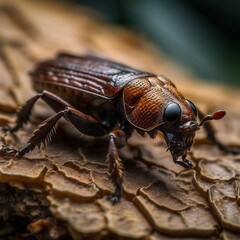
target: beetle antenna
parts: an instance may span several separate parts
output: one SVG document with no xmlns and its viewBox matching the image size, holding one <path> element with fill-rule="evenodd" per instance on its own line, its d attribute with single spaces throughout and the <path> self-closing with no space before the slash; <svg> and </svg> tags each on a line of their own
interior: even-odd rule
<svg viewBox="0 0 240 240">
<path fill-rule="evenodd" d="M 223 110 L 219 110 L 215 112 L 211 115 L 208 115 L 204 117 L 201 121 L 198 126 L 201 127 L 205 122 L 213 120 L 217 120 L 221 119 L 225 116 L 226 112 Z"/>
</svg>

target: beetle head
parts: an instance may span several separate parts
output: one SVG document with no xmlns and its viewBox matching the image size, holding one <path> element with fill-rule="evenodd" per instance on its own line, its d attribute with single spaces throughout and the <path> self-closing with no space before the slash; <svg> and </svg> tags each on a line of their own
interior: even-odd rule
<svg viewBox="0 0 240 240">
<path fill-rule="evenodd" d="M 163 133 L 166 141 L 168 145 L 168 151 L 169 149 L 175 162 L 181 155 L 185 159 L 187 153 L 191 148 L 194 141 L 195 134 L 206 121 L 217 120 L 221 119 L 225 115 L 225 111 L 221 110 L 217 111 L 212 115 L 208 115 L 203 118 L 199 124 L 196 120 L 198 114 L 197 109 L 193 103 L 189 100 L 185 100 L 185 103 L 180 105 L 175 102 L 169 103 L 165 109 L 163 117 L 164 122 L 159 128 Z"/>
<path fill-rule="evenodd" d="M 160 130 L 163 134 L 175 162 L 181 155 L 184 159 L 185 158 L 187 151 L 191 149 L 194 139 L 196 131 L 207 121 L 215 119 L 216 120 L 221 118 L 225 115 L 225 111 L 219 111 L 211 115 L 205 116 L 199 124 L 197 121 L 197 109 L 191 101 L 185 99 L 177 90 L 174 84 L 169 80 L 161 76 L 137 79 L 133 80 L 126 85 L 123 91 L 123 106 L 126 118 L 136 129 L 141 134 L 148 133 L 153 139 Z"/>
<path fill-rule="evenodd" d="M 175 162 L 180 156 L 186 156 L 188 150 L 190 150 L 192 146 L 196 132 L 199 128 L 196 118 L 197 118 L 197 109 L 193 103 L 188 100 L 180 102 L 171 102 L 165 107 L 163 115 L 163 123 L 159 127 L 160 131 L 162 131 L 168 146 L 168 151 L 169 149 Z"/>
</svg>

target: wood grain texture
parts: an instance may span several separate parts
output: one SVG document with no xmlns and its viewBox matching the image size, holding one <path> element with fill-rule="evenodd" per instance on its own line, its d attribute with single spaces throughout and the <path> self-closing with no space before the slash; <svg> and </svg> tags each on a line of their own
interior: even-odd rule
<svg viewBox="0 0 240 240">
<path fill-rule="evenodd" d="M 107 150 L 107 139 L 90 138 L 81 136 L 64 122 L 59 127 L 52 143 L 40 150 L 36 149 L 21 160 L 0 158 L 0 236 L 5 239 L 9 236 L 24 239 L 64 239 L 147 239 L 151 240 L 166 239 L 239 239 L 240 225 L 239 197 L 240 175 L 240 157 L 224 154 L 206 140 L 203 131 L 198 133 L 195 145 L 188 157 L 194 162 L 194 168 L 186 171 L 180 166 L 174 164 L 161 137 L 153 141 L 143 138 L 136 134 L 130 140 L 128 146 L 122 149 L 120 154 L 125 168 L 123 196 L 119 204 L 113 206 L 105 198 L 115 190 L 109 179 L 105 161 Z M 188 73 L 171 63 L 144 39 L 126 29 L 106 24 L 82 8 L 53 1 L 7 0 L 0 0 L 0 124 L 13 122 L 18 107 L 34 94 L 28 74 L 34 67 L 36 63 L 52 57 L 62 50 L 75 54 L 82 54 L 94 51 L 117 61 L 147 72 L 164 75 L 171 79 L 185 96 L 193 101 L 207 114 L 219 109 L 226 109 L 227 116 L 215 124 L 219 138 L 229 145 L 239 146 L 240 140 L 240 96 L 239 91 L 198 81 Z M 40 101 L 33 113 L 31 123 L 27 125 L 14 136 L 1 133 L 1 144 L 18 147 L 23 145 L 36 125 L 52 113 Z"/>
</svg>

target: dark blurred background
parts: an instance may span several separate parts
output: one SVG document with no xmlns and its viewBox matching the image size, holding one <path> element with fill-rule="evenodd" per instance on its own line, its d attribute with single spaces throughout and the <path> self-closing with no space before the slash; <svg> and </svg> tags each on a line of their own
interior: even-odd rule
<svg viewBox="0 0 240 240">
<path fill-rule="evenodd" d="M 199 77 L 213 81 L 217 81 L 240 86 L 240 0 L 234 0 L 223 1 L 215 0 L 100 0 L 71 0 L 93 9 L 100 13 L 106 21 L 116 24 L 120 24 L 131 28 L 145 36 L 158 46 L 162 51 L 174 61 L 195 73 Z"/>
</svg>

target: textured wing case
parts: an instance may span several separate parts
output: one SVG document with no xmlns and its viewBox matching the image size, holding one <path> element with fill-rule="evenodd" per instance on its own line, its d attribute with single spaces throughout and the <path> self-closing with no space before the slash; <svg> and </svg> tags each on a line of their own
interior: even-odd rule
<svg viewBox="0 0 240 240">
<path fill-rule="evenodd" d="M 33 82 L 40 82 L 49 83 L 49 85 L 53 85 L 62 86 L 69 89 L 69 88 L 76 89 L 80 91 L 91 93 L 93 95 L 97 95 L 104 98 L 114 98 L 121 89 L 129 82 L 134 79 L 144 77 L 148 77 L 153 76 L 152 74 L 139 71 L 117 63 L 101 58 L 93 56 L 77 56 L 66 54 L 61 54 L 55 59 L 51 60 L 40 63 L 35 70 L 32 75 Z"/>
</svg>

